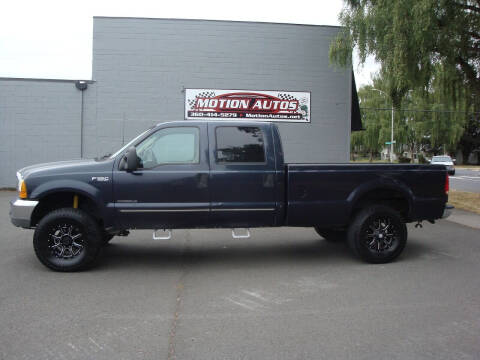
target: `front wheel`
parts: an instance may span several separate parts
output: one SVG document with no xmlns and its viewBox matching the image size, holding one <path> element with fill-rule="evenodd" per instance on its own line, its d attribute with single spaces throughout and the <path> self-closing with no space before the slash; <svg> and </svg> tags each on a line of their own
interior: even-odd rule
<svg viewBox="0 0 480 360">
<path fill-rule="evenodd" d="M 55 210 L 45 216 L 38 224 L 35 231 L 33 240 L 34 250 L 40 262 L 52 270 L 65 272 L 82 270 L 92 265 L 99 256 L 102 245 L 102 231 L 94 219 L 80 209 L 64 208 Z"/>
<path fill-rule="evenodd" d="M 387 263 L 392 261 L 400 255 L 406 245 L 407 237 L 407 228 L 400 215 L 397 211 L 389 207 L 381 205 L 374 205 L 361 210 L 355 217 L 349 227 L 347 239 L 349 246 L 352 252 L 366 262 L 375 263 Z"/>
</svg>

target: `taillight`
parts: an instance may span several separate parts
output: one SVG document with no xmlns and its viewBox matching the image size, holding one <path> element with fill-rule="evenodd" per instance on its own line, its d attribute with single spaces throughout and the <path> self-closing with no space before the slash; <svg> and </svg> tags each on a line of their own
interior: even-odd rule
<svg viewBox="0 0 480 360">
<path fill-rule="evenodd" d="M 448 196 L 449 190 L 449 176 L 450 175 L 446 174 L 445 185 L 444 190 L 445 188 L 445 194 L 447 194 Z"/>
</svg>

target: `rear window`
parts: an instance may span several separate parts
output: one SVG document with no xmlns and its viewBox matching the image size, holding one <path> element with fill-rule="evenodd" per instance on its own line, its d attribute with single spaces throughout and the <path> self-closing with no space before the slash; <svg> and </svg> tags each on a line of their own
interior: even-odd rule
<svg viewBox="0 0 480 360">
<path fill-rule="evenodd" d="M 448 162 L 452 161 L 450 157 L 446 156 L 436 156 L 432 158 L 432 161 L 435 162 Z"/>
<path fill-rule="evenodd" d="M 261 129 L 257 127 L 247 127 L 224 126 L 216 128 L 216 142 L 217 146 L 216 151 L 216 161 L 219 163 L 264 163 L 265 161 L 264 139 Z"/>
</svg>

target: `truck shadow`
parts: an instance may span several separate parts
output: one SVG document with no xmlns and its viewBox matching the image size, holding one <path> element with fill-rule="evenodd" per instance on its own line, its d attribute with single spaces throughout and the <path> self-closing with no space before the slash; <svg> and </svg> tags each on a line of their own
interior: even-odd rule
<svg viewBox="0 0 480 360">
<path fill-rule="evenodd" d="M 290 264 L 301 265 L 317 264 L 326 266 L 337 265 L 346 266 L 344 265 L 357 266 L 363 262 L 353 257 L 345 243 L 328 243 L 320 238 L 315 240 L 287 243 L 280 243 L 276 244 L 271 242 L 265 244 L 257 243 L 234 244 L 234 245 L 222 243 L 205 245 L 200 243 L 186 245 L 176 244 L 138 244 L 115 242 L 106 247 L 103 255 L 96 269 L 137 268 L 137 269 L 166 268 L 177 269 L 181 267 L 196 267 L 209 266 L 245 268 L 285 266 Z M 426 245 L 419 242 L 410 242 L 402 255 L 396 262 L 411 261 L 422 258 L 432 250 Z"/>
<path fill-rule="evenodd" d="M 348 250 L 344 244 L 329 244 L 321 240 L 307 242 L 283 244 L 257 244 L 248 243 L 242 244 L 226 245 L 222 243 L 204 245 L 200 243 L 187 246 L 167 244 L 137 244 L 115 243 L 106 247 L 99 267 L 106 267 L 110 268 L 131 266 L 132 267 L 160 267 L 199 266 L 207 265 L 212 266 L 222 266 L 228 264 L 238 267 L 273 266 L 288 263 L 302 263 L 323 261 L 345 260 L 349 258 Z"/>
</svg>

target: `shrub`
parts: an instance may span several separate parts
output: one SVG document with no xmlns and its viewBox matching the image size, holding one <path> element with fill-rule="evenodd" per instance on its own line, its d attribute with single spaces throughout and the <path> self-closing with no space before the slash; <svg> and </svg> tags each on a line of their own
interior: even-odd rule
<svg viewBox="0 0 480 360">
<path fill-rule="evenodd" d="M 404 156 L 399 156 L 398 159 L 399 163 L 409 163 L 411 162 L 411 158 L 403 157 Z"/>
<path fill-rule="evenodd" d="M 427 164 L 428 162 L 428 161 L 423 154 L 419 154 L 418 157 L 418 162 L 421 164 Z"/>
</svg>

